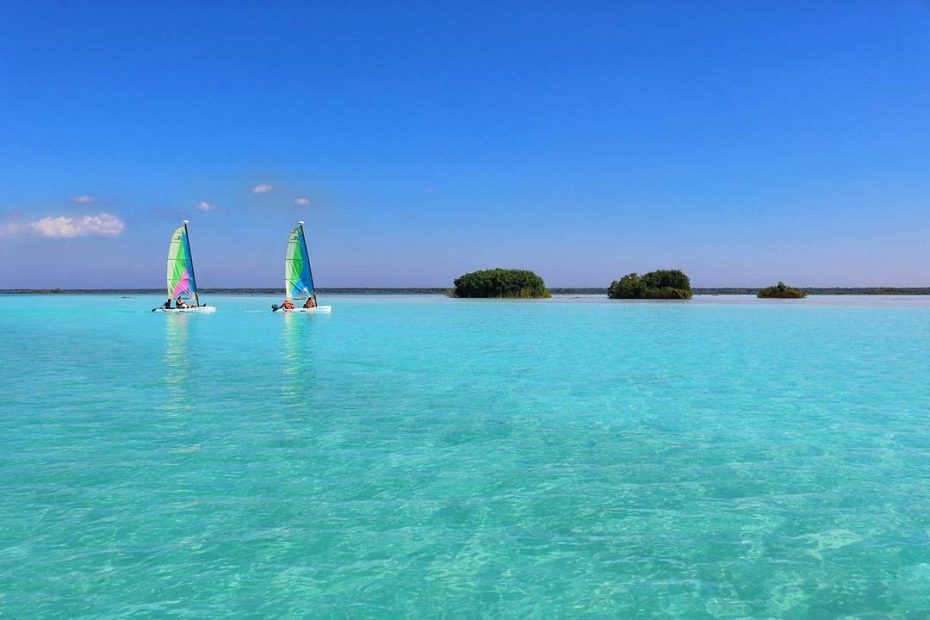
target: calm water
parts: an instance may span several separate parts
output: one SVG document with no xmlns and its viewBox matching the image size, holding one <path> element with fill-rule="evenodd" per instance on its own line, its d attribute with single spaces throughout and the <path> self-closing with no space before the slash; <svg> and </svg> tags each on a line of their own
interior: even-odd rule
<svg viewBox="0 0 930 620">
<path fill-rule="evenodd" d="M 280 617 L 666 617 L 926 617 L 930 612 L 930 299 L 820 298 L 784 303 L 718 297 L 686 303 L 608 303 L 595 299 L 495 303 L 428 297 L 330 297 L 332 316 L 280 316 L 269 313 L 270 297 L 209 297 L 220 310 L 210 317 L 149 314 L 159 297 L 0 296 L 0 617 L 161 616 L 211 618 L 226 613 Z"/>
</svg>

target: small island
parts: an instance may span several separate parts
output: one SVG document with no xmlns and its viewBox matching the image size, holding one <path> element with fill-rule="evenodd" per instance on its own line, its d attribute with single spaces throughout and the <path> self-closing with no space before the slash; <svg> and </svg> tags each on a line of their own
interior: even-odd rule
<svg viewBox="0 0 930 620">
<path fill-rule="evenodd" d="M 691 299 L 693 295 L 689 277 L 680 270 L 659 270 L 640 275 L 634 272 L 624 276 L 620 280 L 612 282 L 608 290 L 608 298 L 613 299 L 659 299 L 682 300 Z"/>
<path fill-rule="evenodd" d="M 795 299 L 800 299 L 806 297 L 807 293 L 803 290 L 786 285 L 782 282 L 778 282 L 776 285 L 767 287 L 760 290 L 757 294 L 757 298 Z"/>
<path fill-rule="evenodd" d="M 454 288 L 451 294 L 453 297 L 470 298 L 546 298 L 551 296 L 546 288 L 543 279 L 531 271 L 527 270 L 494 268 L 467 273 L 454 280 Z"/>
</svg>

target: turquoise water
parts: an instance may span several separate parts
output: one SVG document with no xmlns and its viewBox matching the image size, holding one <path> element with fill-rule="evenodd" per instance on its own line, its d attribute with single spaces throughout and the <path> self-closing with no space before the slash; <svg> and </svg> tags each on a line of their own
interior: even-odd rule
<svg viewBox="0 0 930 620">
<path fill-rule="evenodd" d="M 219 312 L 203 316 L 151 314 L 156 296 L 0 296 L 0 617 L 146 617 L 212 618 L 225 614 L 283 617 L 635 617 L 736 618 L 926 617 L 930 612 L 930 299 L 816 298 L 790 303 L 716 297 L 684 303 L 611 303 L 595 298 L 524 302 L 451 300 L 441 297 L 330 296 L 332 316 L 279 316 L 267 311 L 273 297 L 209 297 Z"/>
</svg>

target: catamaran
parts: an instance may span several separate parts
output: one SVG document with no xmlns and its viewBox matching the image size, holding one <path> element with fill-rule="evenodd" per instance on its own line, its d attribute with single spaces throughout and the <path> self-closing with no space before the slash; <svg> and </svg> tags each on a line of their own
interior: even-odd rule
<svg viewBox="0 0 930 620">
<path fill-rule="evenodd" d="M 153 310 L 162 312 L 185 313 L 193 312 L 210 313 L 215 312 L 215 307 L 200 304 L 189 240 L 188 221 L 184 220 L 182 225 L 173 232 L 169 248 L 167 260 L 167 293 L 169 301 L 163 306 Z M 180 298 L 190 306 L 187 307 L 171 307 L 171 302 Z"/>
<path fill-rule="evenodd" d="M 272 311 L 280 312 L 328 313 L 332 310 L 331 306 L 318 306 L 303 225 L 304 221 L 300 221 L 290 234 L 287 246 L 285 260 L 285 301 L 312 300 L 311 307 L 301 307 L 294 303 L 294 308 L 287 308 L 273 304 Z"/>
</svg>

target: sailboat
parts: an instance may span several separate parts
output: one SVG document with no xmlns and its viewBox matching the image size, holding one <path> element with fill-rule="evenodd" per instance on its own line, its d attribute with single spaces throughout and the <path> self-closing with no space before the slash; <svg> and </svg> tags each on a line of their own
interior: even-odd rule
<svg viewBox="0 0 930 620">
<path fill-rule="evenodd" d="M 182 225 L 175 230 L 172 235 L 167 258 L 167 294 L 170 302 L 153 311 L 180 313 L 188 313 L 192 312 L 209 313 L 215 312 L 216 308 L 212 306 L 201 305 L 198 294 L 189 238 L 188 221 L 184 220 Z M 177 298 L 181 298 L 191 306 L 184 308 L 169 307 Z"/>
<path fill-rule="evenodd" d="M 283 306 L 273 305 L 271 310 L 280 312 L 328 313 L 332 310 L 331 306 L 318 306 L 303 225 L 304 221 L 300 221 L 290 234 L 285 255 L 285 299 L 295 301 L 312 299 L 312 307 L 302 307 L 294 302 L 294 308 L 284 308 Z"/>
</svg>

